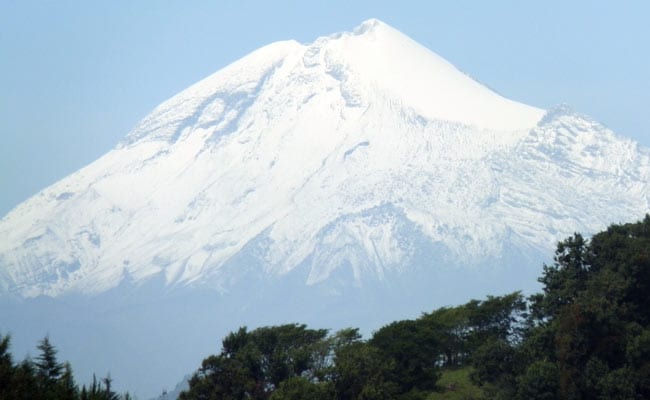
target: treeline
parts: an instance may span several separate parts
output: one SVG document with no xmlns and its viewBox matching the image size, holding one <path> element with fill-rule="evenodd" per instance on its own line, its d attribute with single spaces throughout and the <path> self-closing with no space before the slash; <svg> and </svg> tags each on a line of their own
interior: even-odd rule
<svg viewBox="0 0 650 400">
<path fill-rule="evenodd" d="M 525 299 L 519 292 L 453 307 L 441 308 L 414 320 L 397 321 L 382 327 L 367 340 L 362 339 L 357 329 L 348 329 L 333 333 L 296 324 L 260 328 L 250 331 L 243 327 L 224 338 L 221 353 L 207 357 L 190 380 L 190 388 L 180 395 L 183 400 L 239 399 L 280 400 L 424 399 L 433 398 L 446 390 L 439 385 L 440 374 L 451 369 L 466 368 L 470 370 L 470 381 L 481 390 L 474 398 L 495 399 L 650 399 L 650 215 L 636 224 L 614 225 L 587 241 L 579 233 L 558 244 L 553 264 L 545 266 L 540 280 L 543 292 Z"/>
<path fill-rule="evenodd" d="M 0 400 L 118 400 L 131 400 L 130 394 L 119 395 L 111 389 L 112 381 L 110 376 L 100 380 L 93 377 L 93 382 L 89 385 L 78 386 L 75 382 L 71 366 L 68 362 L 60 363 L 56 358 L 57 351 L 47 336 L 39 342 L 37 348 L 39 352 L 35 359 L 26 358 L 22 362 L 14 363 L 10 350 L 10 337 L 0 335 Z"/>
<path fill-rule="evenodd" d="M 490 340 L 508 342 L 516 341 L 519 334 L 515 321 L 525 308 L 525 303 L 519 292 L 501 297 L 490 297 L 484 301 L 472 301 L 462 306 L 440 309 L 416 319 L 394 322 L 380 329 L 367 341 L 363 341 L 357 329 L 345 329 L 332 334 L 323 329 L 310 329 L 303 325 L 294 324 L 259 328 L 252 331 L 242 328 L 224 338 L 221 353 L 205 359 L 200 370 L 190 379 L 190 389 L 181 394 L 181 399 L 392 399 L 418 399 L 437 388 L 436 383 L 441 368 L 460 367 L 470 362 L 472 354 L 484 343 Z"/>
<path fill-rule="evenodd" d="M 646 215 L 643 221 L 634 224 L 614 225 L 586 241 L 579 233 L 558 244 L 553 266 L 545 266 L 540 281 L 543 285 L 543 292 L 530 297 L 528 307 L 529 313 L 521 341 L 510 343 L 499 341 L 487 341 L 473 357 L 477 382 L 484 387 L 488 397 L 496 399 L 650 399 L 650 216 Z"/>
</svg>

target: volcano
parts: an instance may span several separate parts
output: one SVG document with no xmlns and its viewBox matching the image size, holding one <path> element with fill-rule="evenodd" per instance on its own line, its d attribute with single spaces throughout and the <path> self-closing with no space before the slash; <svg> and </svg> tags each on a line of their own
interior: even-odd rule
<svg viewBox="0 0 650 400">
<path fill-rule="evenodd" d="M 267 45 L 193 85 L 155 108 L 111 152 L 25 201 L 0 220 L 0 295 L 6 317 L 0 329 L 35 341 L 34 334 L 68 338 L 70 349 L 62 349 L 71 361 L 91 370 L 111 369 L 116 381 L 149 394 L 196 368 L 201 357 L 216 351 L 217 336 L 239 326 L 296 321 L 332 328 L 347 325 L 378 329 L 381 323 L 486 294 L 535 289 L 535 278 L 559 241 L 575 232 L 594 233 L 612 223 L 636 220 L 650 211 L 650 151 L 563 105 L 547 111 L 504 98 L 461 72 L 447 61 L 381 21 L 370 20 L 351 31 L 319 38 L 309 45 L 287 40 Z"/>
</svg>

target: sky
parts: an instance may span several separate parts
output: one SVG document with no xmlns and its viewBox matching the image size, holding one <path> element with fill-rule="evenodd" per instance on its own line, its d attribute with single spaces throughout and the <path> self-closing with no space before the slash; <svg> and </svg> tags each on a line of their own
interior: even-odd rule
<svg viewBox="0 0 650 400">
<path fill-rule="evenodd" d="M 650 1 L 555 1 L 458 0 L 452 1 L 303 1 L 202 1 L 184 0 L 148 1 L 116 0 L 101 2 L 61 0 L 0 0 L 0 217 L 35 193 L 95 160 L 115 146 L 139 120 L 167 98 L 256 49 L 273 41 L 293 39 L 307 44 L 322 35 L 351 30 L 369 17 L 383 20 L 454 64 L 459 69 L 506 97 L 545 109 L 564 103 L 602 123 L 618 133 L 650 147 L 650 23 Z"/>
</svg>

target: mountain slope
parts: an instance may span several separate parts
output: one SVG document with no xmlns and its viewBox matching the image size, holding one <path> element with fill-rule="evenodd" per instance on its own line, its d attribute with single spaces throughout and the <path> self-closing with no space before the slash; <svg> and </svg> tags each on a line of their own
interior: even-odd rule
<svg viewBox="0 0 650 400">
<path fill-rule="evenodd" d="M 289 41 L 268 45 L 198 83 L 157 107 L 110 153 L 18 206 L 0 222 L 0 258 L 2 291 L 25 297 L 71 293 L 100 294 L 124 281 L 141 282 L 163 274 L 167 285 L 203 284 L 225 291 L 249 265 L 233 265 L 246 252 L 253 253 L 260 273 L 282 275 L 302 265 L 308 268 L 307 285 L 323 281 L 335 270 L 349 264 L 358 283 L 368 274 L 382 280 L 388 272 L 407 270 L 414 260 L 416 240 L 440 245 L 447 261 L 479 265 L 502 258 L 507 247 L 546 252 L 556 240 L 576 230 L 592 232 L 612 222 L 631 219 L 648 211 L 648 151 L 581 116 L 560 108 L 549 113 L 503 98 L 469 78 L 441 58 L 380 21 L 370 19 L 353 32 L 320 38 L 308 46 Z"/>
</svg>

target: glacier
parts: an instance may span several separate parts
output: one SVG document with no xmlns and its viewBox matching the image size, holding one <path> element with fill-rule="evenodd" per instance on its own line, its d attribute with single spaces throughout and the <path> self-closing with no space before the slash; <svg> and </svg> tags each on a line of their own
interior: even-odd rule
<svg viewBox="0 0 650 400">
<path fill-rule="evenodd" d="M 361 326 L 368 329 L 439 306 L 518 289 L 532 291 L 543 262 L 550 261 L 556 242 L 576 232 L 593 233 L 612 223 L 634 221 L 650 210 L 650 150 L 564 105 L 547 111 L 504 98 L 464 74 L 445 60 L 381 21 L 370 19 L 352 31 L 322 37 L 309 44 L 287 41 L 270 44 L 227 66 L 157 106 L 109 153 L 23 202 L 0 220 L 0 309 L 6 317 L 0 329 L 24 334 L 18 345 L 35 334 L 57 332 L 74 349 L 76 339 L 92 350 L 100 344 L 107 348 L 89 357 L 81 350 L 67 350 L 73 362 L 88 368 L 111 368 L 116 381 L 149 394 L 195 368 L 201 357 L 215 351 L 218 336 L 243 324 L 251 326 L 286 321 L 308 322 L 323 327 Z M 156 354 L 158 364 L 177 358 L 174 368 L 147 365 L 134 354 Z"/>
</svg>

